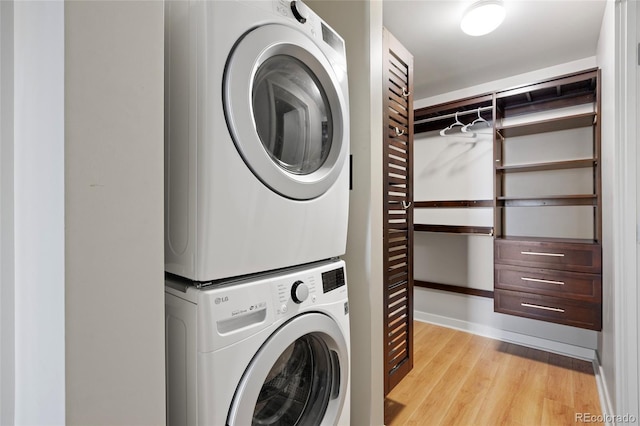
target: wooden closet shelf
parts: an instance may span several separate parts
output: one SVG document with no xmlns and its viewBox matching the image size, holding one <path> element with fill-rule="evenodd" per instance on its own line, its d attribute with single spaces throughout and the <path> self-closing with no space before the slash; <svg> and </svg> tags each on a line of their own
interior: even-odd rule
<svg viewBox="0 0 640 426">
<path fill-rule="evenodd" d="M 496 130 L 503 138 L 529 135 L 585 127 L 589 127 L 593 125 L 596 118 L 596 112 L 591 112 L 587 113 L 579 114 L 574 115 L 517 124 L 502 126 L 497 126 Z"/>
<path fill-rule="evenodd" d="M 420 108 L 414 111 L 414 121 L 416 122 L 427 119 L 430 119 L 444 115 L 454 113 L 457 111 L 462 111 L 474 109 L 480 107 L 491 106 L 493 101 L 493 93 L 488 93 L 483 95 L 462 99 L 458 101 L 444 103 L 432 106 Z"/>
<path fill-rule="evenodd" d="M 461 100 L 418 109 L 414 110 L 414 133 L 418 134 L 437 130 L 441 130 L 453 122 L 453 118 L 456 112 L 464 114 L 469 111 L 475 110 L 481 108 L 491 107 L 493 103 L 493 94 L 487 94 Z M 481 111 L 481 116 L 488 121 L 493 121 L 493 111 L 489 110 Z"/>
<path fill-rule="evenodd" d="M 581 168 L 587 168 L 592 167 L 598 164 L 598 159 L 580 159 L 578 160 L 558 161 L 526 164 L 502 166 L 497 166 L 495 171 L 505 173 L 528 172 L 554 170 L 572 169 Z"/>
<path fill-rule="evenodd" d="M 531 98 L 531 94 L 542 93 L 546 90 L 557 93 L 556 97 L 560 96 L 568 90 L 582 92 L 587 91 L 595 93 L 596 87 L 596 80 L 598 77 L 598 68 L 593 68 L 582 72 L 569 74 L 552 79 L 538 82 L 500 91 L 496 93 L 496 99 L 499 105 L 505 104 L 509 105 L 513 103 L 513 100 L 518 100 L 518 95 L 527 95 Z"/>
<path fill-rule="evenodd" d="M 414 208 L 453 208 L 486 207 L 493 207 L 493 200 L 440 200 L 436 201 L 414 201 Z"/>
<path fill-rule="evenodd" d="M 479 226 L 469 226 L 447 225 L 414 224 L 413 231 L 420 232 L 451 233 L 460 234 L 486 235 L 489 236 L 493 235 L 493 227 Z"/>
<path fill-rule="evenodd" d="M 593 103 L 595 100 L 595 95 L 592 91 L 587 93 L 573 93 L 557 99 L 534 101 L 512 105 L 503 105 L 498 107 L 503 113 L 504 117 L 511 117 L 525 114 L 534 113 L 566 107 Z"/>
<path fill-rule="evenodd" d="M 462 294 L 478 296 L 493 299 L 494 295 L 493 291 L 487 290 L 476 289 L 457 285 L 437 283 L 433 282 L 414 280 L 414 286 L 419 287 L 439 290 L 458 293 Z"/>
<path fill-rule="evenodd" d="M 579 194 L 577 195 L 540 196 L 524 197 L 508 196 L 497 197 L 497 207 L 529 207 L 552 206 L 597 206 L 597 195 L 593 194 Z"/>
</svg>

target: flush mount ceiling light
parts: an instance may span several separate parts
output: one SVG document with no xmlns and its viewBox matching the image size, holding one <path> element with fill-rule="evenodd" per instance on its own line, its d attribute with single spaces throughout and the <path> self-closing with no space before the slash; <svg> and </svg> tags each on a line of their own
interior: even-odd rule
<svg viewBox="0 0 640 426">
<path fill-rule="evenodd" d="M 479 36 L 487 34 L 493 31 L 501 24 L 505 17 L 505 10 L 503 1 L 497 0 L 481 0 L 471 5 L 464 14 L 460 25 L 462 30 L 467 34 L 473 36 Z"/>
</svg>

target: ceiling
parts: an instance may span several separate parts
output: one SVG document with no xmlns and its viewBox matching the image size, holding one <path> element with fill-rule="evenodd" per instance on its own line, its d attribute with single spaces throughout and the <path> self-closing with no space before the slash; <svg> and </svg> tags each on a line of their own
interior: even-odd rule
<svg viewBox="0 0 640 426">
<path fill-rule="evenodd" d="M 595 55 L 606 0 L 505 0 L 506 17 L 502 25 L 492 33 L 478 37 L 467 36 L 460 29 L 459 23 L 464 11 L 475 1 L 471 0 L 383 0 L 384 25 L 414 56 L 414 99 L 420 99 L 535 70 Z"/>
</svg>

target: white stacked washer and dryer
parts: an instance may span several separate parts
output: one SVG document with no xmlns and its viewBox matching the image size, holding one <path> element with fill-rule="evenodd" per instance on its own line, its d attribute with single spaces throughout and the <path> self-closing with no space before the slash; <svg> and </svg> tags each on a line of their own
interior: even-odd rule
<svg viewBox="0 0 640 426">
<path fill-rule="evenodd" d="M 276 0 L 169 1 L 165 1 L 165 198 L 166 335 L 167 355 L 167 424 L 172 425 L 278 425 L 349 424 L 350 407 L 350 359 L 348 302 L 345 264 L 337 258 L 345 253 L 349 194 L 349 120 L 346 58 L 343 39 L 300 1 Z"/>
</svg>

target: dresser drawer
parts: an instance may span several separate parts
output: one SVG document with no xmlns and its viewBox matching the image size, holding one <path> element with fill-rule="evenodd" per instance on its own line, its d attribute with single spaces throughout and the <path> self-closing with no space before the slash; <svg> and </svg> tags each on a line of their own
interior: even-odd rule
<svg viewBox="0 0 640 426">
<path fill-rule="evenodd" d="M 516 266 L 535 267 L 540 268 L 601 274 L 601 248 L 600 244 L 558 242 L 530 240 L 517 240 L 495 239 L 495 263 L 507 264 Z"/>
<path fill-rule="evenodd" d="M 590 303 L 554 297 L 523 293 L 506 290 L 494 290 L 494 310 L 497 312 L 567 325 L 594 330 L 601 330 L 601 305 L 597 303 Z"/>
<path fill-rule="evenodd" d="M 601 276 L 596 274 L 581 273 L 537 268 L 530 268 L 495 264 L 495 288 L 500 289 L 525 292 L 571 299 L 594 303 L 601 303 Z"/>
</svg>

